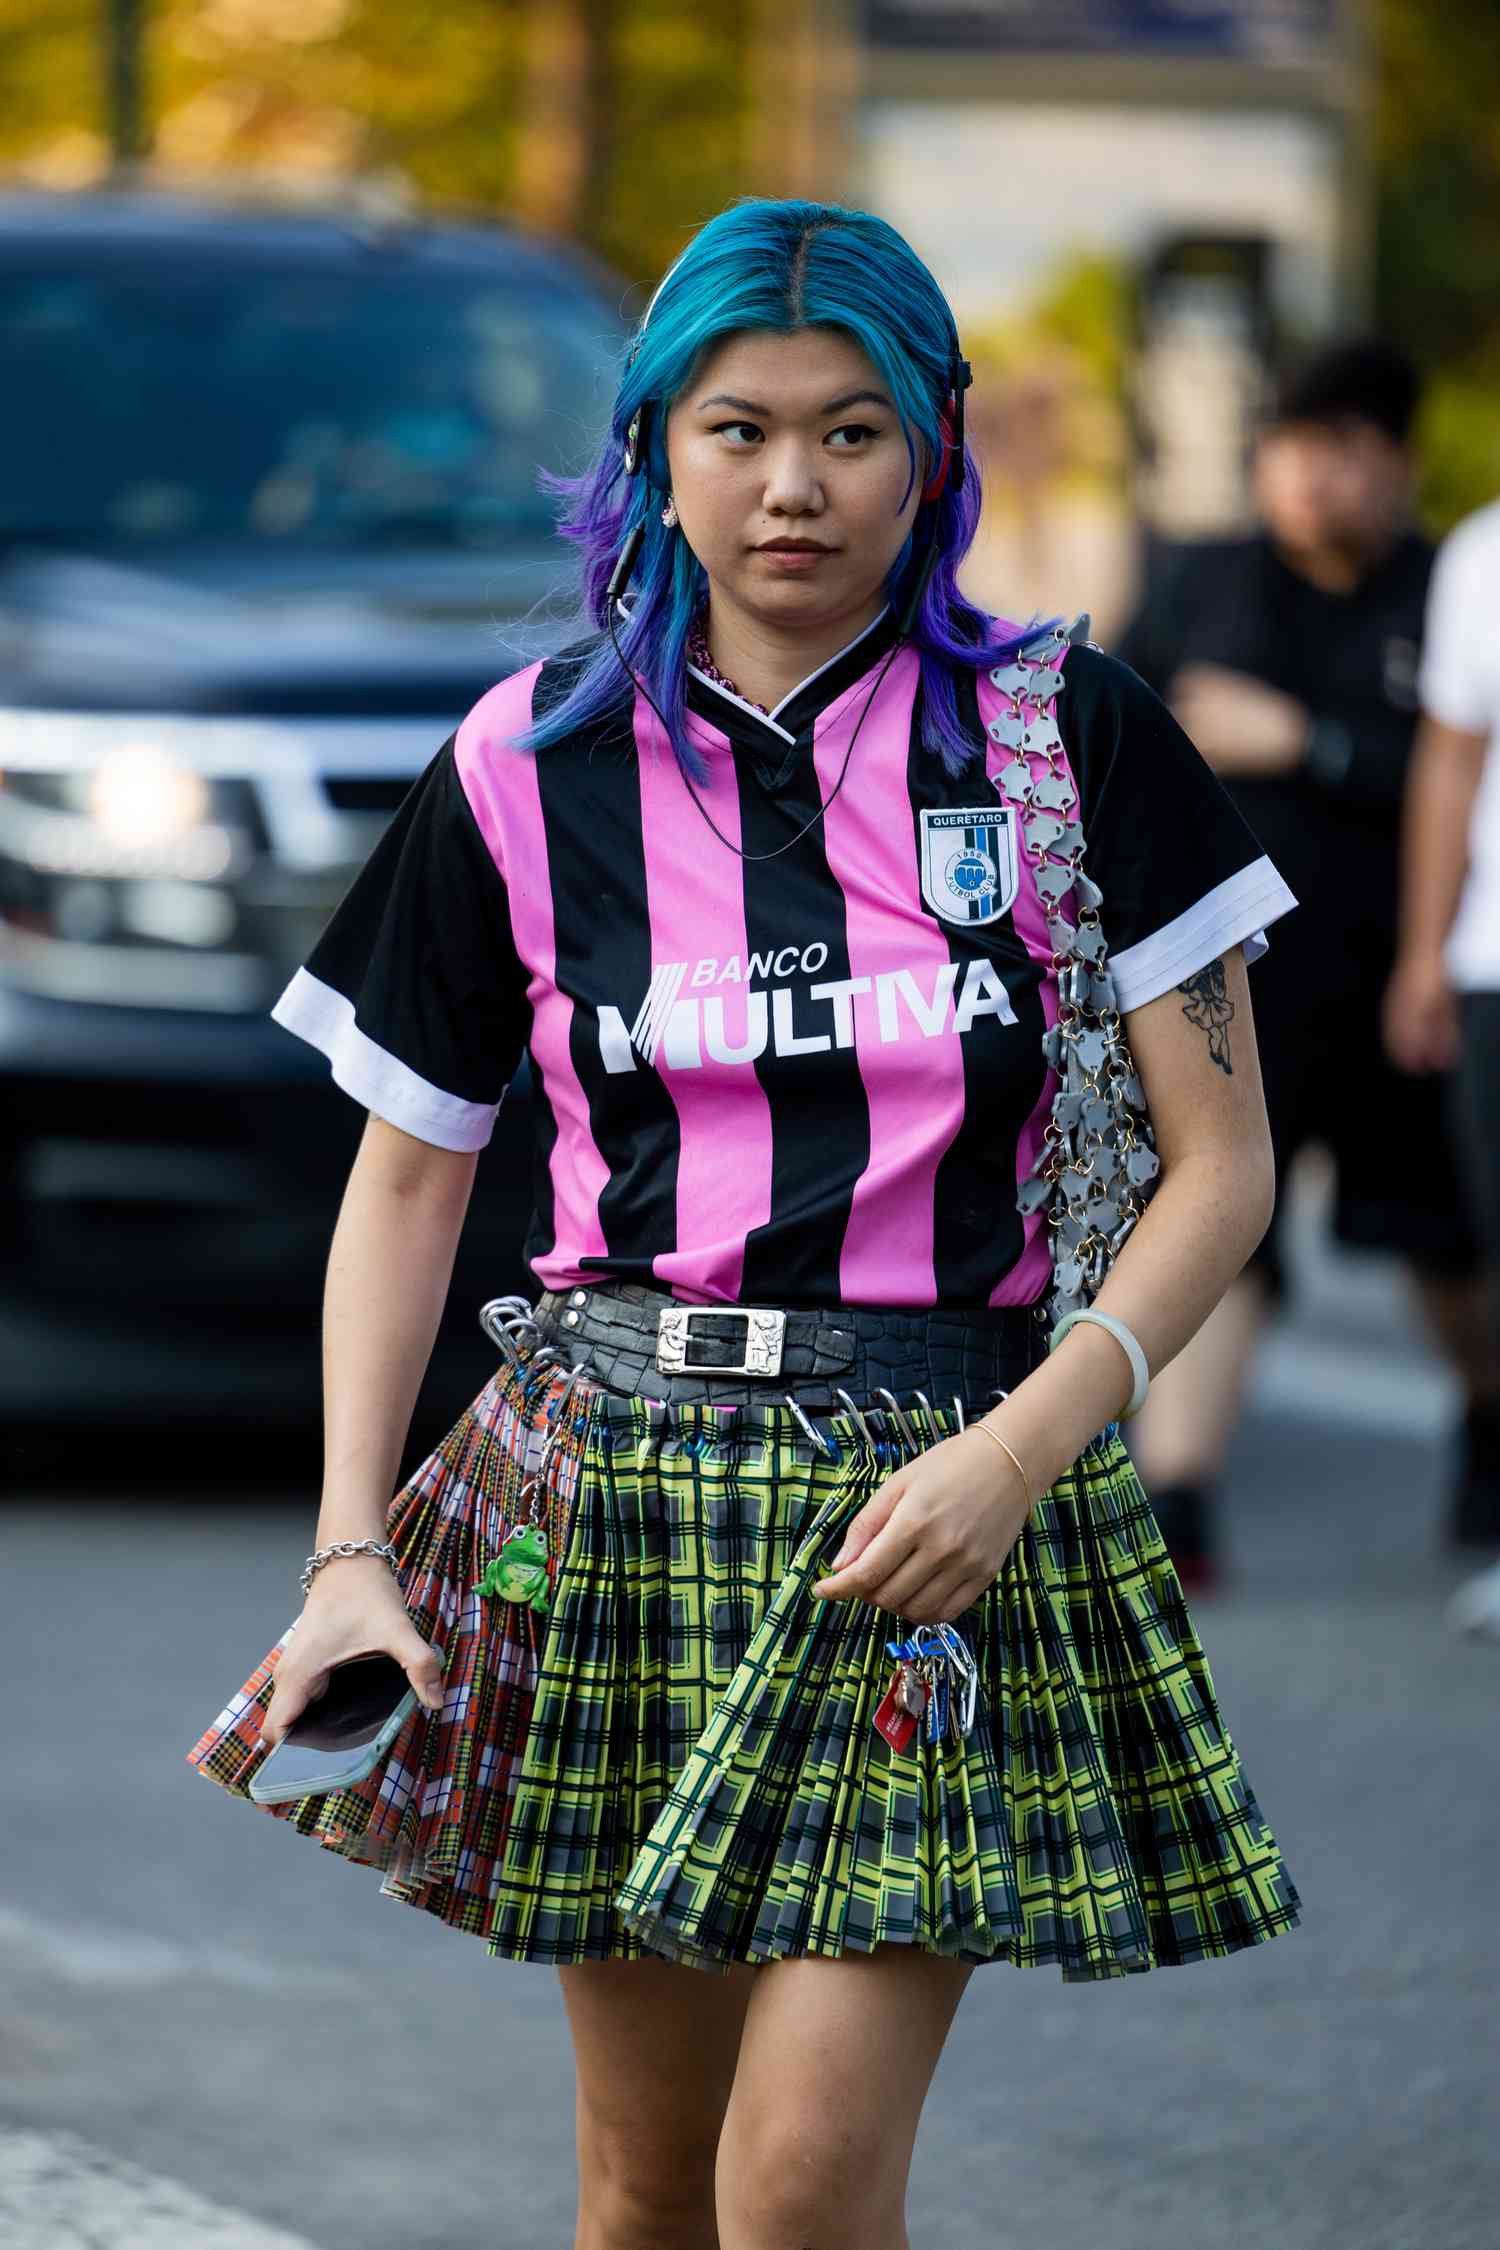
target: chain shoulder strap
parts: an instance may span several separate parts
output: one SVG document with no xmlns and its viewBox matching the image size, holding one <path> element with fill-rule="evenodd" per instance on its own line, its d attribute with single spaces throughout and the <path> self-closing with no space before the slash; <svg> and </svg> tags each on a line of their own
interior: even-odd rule
<svg viewBox="0 0 1500 2250">
<path fill-rule="evenodd" d="M 1045 1207 L 1051 1239 L 1053 1286 L 1040 1313 L 1049 1325 L 1090 1303 L 1153 1193 L 1160 1166 L 1144 1092 L 1119 1015 L 1100 914 L 1104 894 L 1083 867 L 1086 841 L 1076 787 L 1056 723 L 1055 705 L 1065 685 L 1063 668 L 1068 646 L 1087 642 L 1090 618 L 1082 612 L 1069 627 L 1047 628 L 1026 642 L 1015 661 L 988 674 L 1005 701 L 987 726 L 991 737 L 1014 754 L 999 776 L 1005 796 L 1022 807 L 1019 844 L 1046 916 L 1057 1002 L 1055 1021 L 1042 1040 L 1043 1055 L 1057 1085 L 1039 1156 L 1017 1194 L 1017 1207 L 1026 1217 Z"/>
</svg>

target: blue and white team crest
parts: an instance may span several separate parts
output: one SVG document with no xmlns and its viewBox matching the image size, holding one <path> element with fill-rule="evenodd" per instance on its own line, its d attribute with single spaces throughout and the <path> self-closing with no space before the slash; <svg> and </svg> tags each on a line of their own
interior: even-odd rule
<svg viewBox="0 0 1500 2250">
<path fill-rule="evenodd" d="M 1018 889 L 1018 857 L 1012 809 L 993 803 L 979 807 L 920 811 L 922 897 L 936 914 L 950 922 L 970 927 L 991 921 L 1011 907 Z"/>
</svg>

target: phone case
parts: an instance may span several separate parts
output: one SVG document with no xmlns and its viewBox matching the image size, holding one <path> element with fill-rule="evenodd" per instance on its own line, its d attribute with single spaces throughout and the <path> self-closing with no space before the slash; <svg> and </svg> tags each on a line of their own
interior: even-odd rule
<svg viewBox="0 0 1500 2250">
<path fill-rule="evenodd" d="M 277 1758 L 286 1746 L 285 1741 L 270 1752 L 248 1781 L 248 1794 L 258 1803 L 273 1803 L 309 1794 L 319 1794 L 350 1786 L 366 1777 L 385 1753 L 418 1701 L 416 1691 L 409 1688 L 371 1741 L 347 1751 L 330 1750 L 310 1776 L 304 1763 L 295 1776 L 287 1772 L 285 1765 L 277 1772 Z"/>
</svg>

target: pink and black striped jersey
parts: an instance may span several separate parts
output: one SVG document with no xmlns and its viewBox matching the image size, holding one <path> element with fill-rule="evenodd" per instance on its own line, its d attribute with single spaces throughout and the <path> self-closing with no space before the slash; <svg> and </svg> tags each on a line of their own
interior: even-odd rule
<svg viewBox="0 0 1500 2250">
<path fill-rule="evenodd" d="M 897 632 L 890 609 L 765 715 L 694 671 L 687 698 L 709 771 L 698 797 L 739 855 L 704 821 L 645 696 L 618 717 L 531 755 L 510 748 L 512 735 L 566 688 L 586 643 L 504 679 L 477 703 L 419 776 L 272 1014 L 329 1056 L 335 1080 L 370 1110 L 415 1136 L 458 1151 L 483 1147 L 522 1052 L 530 1052 L 535 1200 L 524 1256 L 540 1287 L 559 1289 L 605 1275 L 650 1283 L 690 1302 L 976 1306 L 1035 1302 L 1049 1285 L 1049 1245 L 1041 1212 L 1022 1219 L 1015 1202 L 1057 1083 L 1042 1053 L 1051 946 L 1002 776 L 1013 755 L 985 734 L 975 675 L 959 673 L 959 706 L 985 753 L 955 779 L 920 742 L 917 653 L 898 651 L 861 729 L 842 789 L 832 794 L 853 726 Z M 1264 926 L 1297 903 L 1217 778 L 1151 690 L 1120 661 L 1087 644 L 1067 649 L 1056 716 L 1075 784 L 1122 1016 L 1171 988 L 1239 942 L 1251 960 L 1266 948 Z M 778 851 L 824 800 L 828 809 L 790 849 Z"/>
</svg>

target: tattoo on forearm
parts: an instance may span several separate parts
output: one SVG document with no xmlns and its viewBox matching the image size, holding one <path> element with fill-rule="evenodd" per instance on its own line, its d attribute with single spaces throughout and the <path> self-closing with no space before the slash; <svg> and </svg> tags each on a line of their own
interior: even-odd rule
<svg viewBox="0 0 1500 2250">
<path fill-rule="evenodd" d="M 1234 1004 L 1228 997 L 1223 959 L 1219 957 L 1179 985 L 1178 989 L 1190 996 L 1190 1004 L 1181 1011 L 1188 1020 L 1208 1033 L 1210 1058 L 1229 1075 L 1233 1074 L 1230 1056 L 1229 1025 L 1236 1011 Z"/>
</svg>

